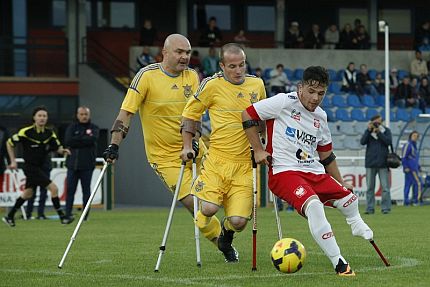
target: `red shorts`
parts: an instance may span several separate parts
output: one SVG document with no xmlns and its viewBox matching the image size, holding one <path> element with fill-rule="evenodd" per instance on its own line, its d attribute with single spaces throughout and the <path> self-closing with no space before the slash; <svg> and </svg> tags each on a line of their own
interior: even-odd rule
<svg viewBox="0 0 430 287">
<path fill-rule="evenodd" d="M 269 188 L 275 195 L 287 202 L 296 209 L 299 213 L 303 215 L 302 209 L 307 200 L 313 195 L 317 195 L 322 203 L 326 205 L 332 206 L 332 201 L 340 199 L 350 194 L 351 192 L 328 174 L 318 174 L 296 171 L 286 171 L 273 175 L 271 169 L 269 172 Z"/>
</svg>

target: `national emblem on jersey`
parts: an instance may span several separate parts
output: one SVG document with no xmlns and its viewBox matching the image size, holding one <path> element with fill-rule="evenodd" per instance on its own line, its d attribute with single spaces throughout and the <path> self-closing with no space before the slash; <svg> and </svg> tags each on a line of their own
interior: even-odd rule
<svg viewBox="0 0 430 287">
<path fill-rule="evenodd" d="M 258 93 L 257 93 L 253 91 L 254 92 L 249 93 L 250 97 L 250 100 L 251 104 L 255 104 L 254 103 L 258 102 Z"/>
<path fill-rule="evenodd" d="M 318 129 L 320 128 L 320 120 L 318 119 L 314 119 L 314 127 Z"/>
<path fill-rule="evenodd" d="M 306 192 L 306 191 L 304 187 L 302 186 L 300 186 L 296 188 L 294 192 L 295 195 L 299 198 L 300 198 L 307 193 Z"/>
<path fill-rule="evenodd" d="M 202 191 L 205 184 L 203 181 L 198 181 L 196 185 L 195 186 L 195 191 L 198 192 Z"/>
<path fill-rule="evenodd" d="M 301 117 L 301 112 L 297 111 L 294 108 L 291 112 L 291 118 L 292 118 L 297 121 L 300 121 Z"/>
<path fill-rule="evenodd" d="M 192 86 L 187 84 L 184 87 L 183 85 L 184 91 L 184 95 L 187 99 L 188 98 L 192 95 Z"/>
</svg>

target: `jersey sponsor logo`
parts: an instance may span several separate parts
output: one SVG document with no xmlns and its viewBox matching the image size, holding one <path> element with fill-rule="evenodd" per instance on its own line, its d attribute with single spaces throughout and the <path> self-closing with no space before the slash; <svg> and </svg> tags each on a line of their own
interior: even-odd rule
<svg viewBox="0 0 430 287">
<path fill-rule="evenodd" d="M 255 104 L 254 103 L 258 102 L 258 93 L 257 93 L 253 91 L 254 92 L 249 93 L 250 97 L 250 100 L 251 104 Z"/>
<path fill-rule="evenodd" d="M 195 191 L 198 192 L 202 191 L 205 184 L 203 181 L 198 181 L 196 185 L 195 186 Z"/>
<path fill-rule="evenodd" d="M 300 121 L 301 117 L 301 112 L 299 112 L 294 109 L 293 109 L 291 113 L 291 118 L 292 118 L 297 121 Z"/>
<path fill-rule="evenodd" d="M 320 128 L 320 121 L 318 119 L 314 119 L 314 127 L 318 129 Z"/>
<path fill-rule="evenodd" d="M 353 195 L 348 201 L 343 204 L 343 208 L 344 206 L 345 208 L 349 206 L 351 204 L 356 200 L 357 200 L 358 197 L 354 194 Z"/>
<path fill-rule="evenodd" d="M 173 89 L 179 89 L 177 85 L 175 84 L 170 88 Z"/>
<path fill-rule="evenodd" d="M 296 161 L 300 164 L 308 166 L 309 165 L 315 161 L 312 157 L 308 152 L 301 150 L 303 149 L 298 149 L 296 152 L 296 157 L 298 160 Z"/>
<path fill-rule="evenodd" d="M 331 230 L 330 232 L 328 232 L 322 235 L 322 239 L 325 240 L 330 238 L 334 236 L 334 234 Z"/>
<path fill-rule="evenodd" d="M 238 93 L 237 98 L 244 98 L 244 96 L 240 91 L 239 94 Z"/>
<path fill-rule="evenodd" d="M 184 87 L 183 85 L 184 91 L 184 95 L 187 99 L 188 98 L 192 95 L 192 86 L 187 84 Z"/>
<path fill-rule="evenodd" d="M 290 137 L 294 138 L 296 133 L 296 129 L 291 127 L 287 127 L 286 130 L 286 132 L 285 132 L 288 137 Z"/>
<path fill-rule="evenodd" d="M 306 194 L 306 191 L 304 187 L 303 186 L 299 186 L 294 190 L 294 194 L 299 198 L 300 198 Z"/>
<path fill-rule="evenodd" d="M 297 139 L 306 144 L 310 145 L 314 145 L 316 142 L 316 136 L 314 136 L 303 131 L 297 130 Z"/>
<path fill-rule="evenodd" d="M 288 95 L 288 98 L 291 99 L 297 99 L 297 96 L 292 95 Z"/>
</svg>

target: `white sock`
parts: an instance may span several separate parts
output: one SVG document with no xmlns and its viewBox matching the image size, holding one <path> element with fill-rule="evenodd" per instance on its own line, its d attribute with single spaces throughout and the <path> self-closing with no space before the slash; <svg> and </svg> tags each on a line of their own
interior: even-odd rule
<svg viewBox="0 0 430 287">
<path fill-rule="evenodd" d="M 314 199 L 309 202 L 305 211 L 305 215 L 307 216 L 309 225 L 310 231 L 314 239 L 326 255 L 330 260 L 334 268 L 335 268 L 338 263 L 340 258 L 344 263 L 347 263 L 345 259 L 341 256 L 339 247 L 336 241 L 330 225 L 326 218 L 324 210 L 323 205 L 320 201 Z"/>
<path fill-rule="evenodd" d="M 364 222 L 359 213 L 358 206 L 358 197 L 352 193 L 347 196 L 334 202 L 333 205 L 335 207 L 346 217 L 346 222 L 351 226 L 352 234 L 355 236 L 359 236 L 367 240 L 372 239 L 373 237 L 373 232 L 368 225 Z"/>
</svg>

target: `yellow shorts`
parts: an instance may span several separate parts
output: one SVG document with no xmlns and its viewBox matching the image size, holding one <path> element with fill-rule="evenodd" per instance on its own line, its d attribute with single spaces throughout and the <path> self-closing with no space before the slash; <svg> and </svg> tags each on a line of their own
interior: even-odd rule
<svg viewBox="0 0 430 287">
<path fill-rule="evenodd" d="M 247 218 L 251 218 L 252 208 L 252 168 L 251 161 L 234 162 L 223 158 L 217 155 L 211 153 L 205 159 L 201 174 L 194 183 L 192 191 L 199 199 L 224 207 L 226 217 L 237 216 Z"/>
</svg>

